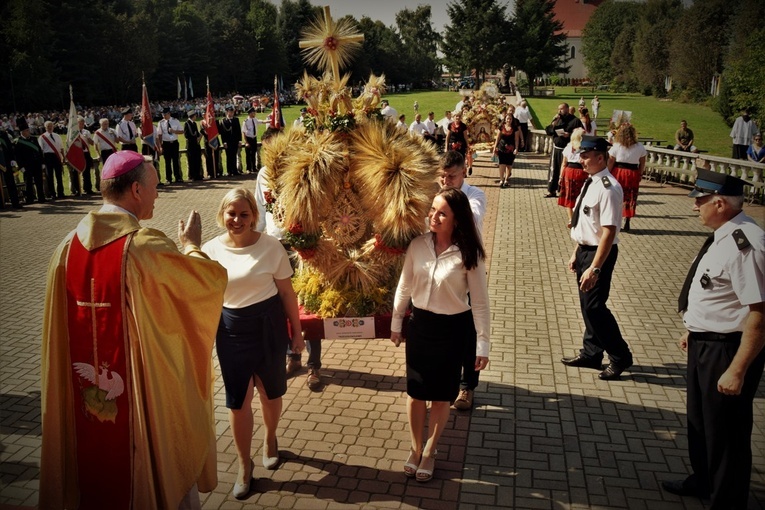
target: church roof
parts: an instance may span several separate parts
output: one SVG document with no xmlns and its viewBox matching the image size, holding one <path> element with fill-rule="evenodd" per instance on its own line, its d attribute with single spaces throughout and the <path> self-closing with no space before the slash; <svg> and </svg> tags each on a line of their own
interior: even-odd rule
<svg viewBox="0 0 765 510">
<path fill-rule="evenodd" d="M 563 28 L 562 32 L 568 37 L 582 37 L 582 32 L 590 17 L 595 10 L 604 0 L 557 0 L 554 9 L 556 18 L 563 23 Z"/>
</svg>

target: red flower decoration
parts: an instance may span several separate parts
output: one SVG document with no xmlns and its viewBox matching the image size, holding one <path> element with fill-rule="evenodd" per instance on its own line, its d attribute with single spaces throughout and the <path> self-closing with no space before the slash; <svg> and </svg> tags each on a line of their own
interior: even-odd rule
<svg viewBox="0 0 765 510">
<path fill-rule="evenodd" d="M 303 233 L 304 231 L 302 225 L 299 223 L 291 225 L 290 225 L 288 229 L 291 234 L 295 235 L 299 235 Z"/>
<path fill-rule="evenodd" d="M 394 255 L 400 255 L 406 252 L 404 249 L 391 247 L 385 244 L 380 234 L 375 234 L 375 249 Z"/>
<path fill-rule="evenodd" d="M 266 190 L 265 192 L 264 190 L 264 196 L 266 203 L 271 204 L 276 202 L 275 198 L 274 198 L 272 193 L 270 190 Z"/>
<path fill-rule="evenodd" d="M 303 260 L 308 260 L 312 258 L 316 255 L 316 249 L 314 248 L 308 248 L 304 249 L 298 249 L 296 250 L 300 256 Z"/>
<path fill-rule="evenodd" d="M 334 37 L 330 36 L 324 39 L 324 47 L 332 51 L 336 50 L 337 48 L 337 41 Z"/>
</svg>

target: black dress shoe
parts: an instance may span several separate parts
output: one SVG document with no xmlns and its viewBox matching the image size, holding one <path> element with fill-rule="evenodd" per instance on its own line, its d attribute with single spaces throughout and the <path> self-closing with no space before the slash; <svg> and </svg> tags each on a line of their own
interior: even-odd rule
<svg viewBox="0 0 765 510">
<path fill-rule="evenodd" d="M 706 499 L 709 497 L 709 493 L 700 489 L 693 479 L 690 477 L 684 480 L 666 480 L 661 483 L 663 489 L 667 492 L 681 496 L 692 496 Z"/>
<path fill-rule="evenodd" d="M 619 379 L 622 372 L 631 366 L 631 363 L 627 365 L 623 366 L 618 365 L 614 363 L 610 363 L 598 376 L 599 379 L 604 380 L 615 380 Z"/>
<path fill-rule="evenodd" d="M 600 369 L 602 364 L 602 360 L 588 357 L 580 354 L 574 357 L 568 358 L 562 358 L 561 361 L 564 365 L 574 367 L 587 368 Z"/>
</svg>

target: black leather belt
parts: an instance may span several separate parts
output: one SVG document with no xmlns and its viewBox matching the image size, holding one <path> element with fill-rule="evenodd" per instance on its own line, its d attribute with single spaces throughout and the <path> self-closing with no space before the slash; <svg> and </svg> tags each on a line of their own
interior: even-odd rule
<svg viewBox="0 0 765 510">
<path fill-rule="evenodd" d="M 589 245 L 579 244 L 579 249 L 583 251 L 592 251 L 597 250 L 598 246 L 596 245 Z"/>
<path fill-rule="evenodd" d="M 566 166 L 571 168 L 582 169 L 583 167 L 580 163 L 576 163 L 569 162 L 568 161 Z"/>
<path fill-rule="evenodd" d="M 614 167 L 624 168 L 632 170 L 638 170 L 640 165 L 636 164 L 624 163 L 620 162 L 615 162 Z"/>
<path fill-rule="evenodd" d="M 695 332 L 691 331 L 689 334 L 689 339 L 701 341 L 710 341 L 729 342 L 740 341 L 743 332 L 720 333 L 710 332 Z"/>
</svg>

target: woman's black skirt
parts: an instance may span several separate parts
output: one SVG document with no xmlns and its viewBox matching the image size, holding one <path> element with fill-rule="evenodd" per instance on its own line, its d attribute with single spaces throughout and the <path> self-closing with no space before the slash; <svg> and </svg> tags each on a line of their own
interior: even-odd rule
<svg viewBox="0 0 765 510">
<path fill-rule="evenodd" d="M 252 377 L 257 375 L 263 384 L 269 400 L 283 396 L 287 390 L 285 360 L 289 339 L 286 316 L 281 299 L 278 294 L 266 300 L 240 309 L 223 308 L 216 339 L 216 349 L 226 392 L 226 407 L 233 409 L 241 409 Z"/>
<path fill-rule="evenodd" d="M 407 393 L 412 398 L 428 401 L 454 401 L 459 391 L 462 362 L 470 335 L 475 335 L 475 331 L 471 311 L 450 315 L 438 314 L 413 307 L 409 322 L 406 343 Z"/>
</svg>

